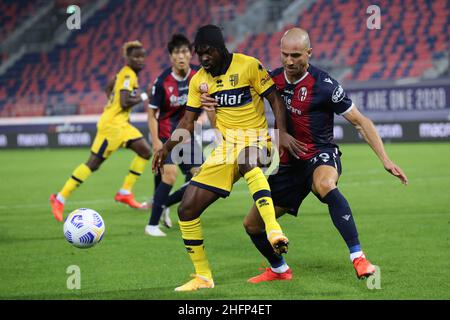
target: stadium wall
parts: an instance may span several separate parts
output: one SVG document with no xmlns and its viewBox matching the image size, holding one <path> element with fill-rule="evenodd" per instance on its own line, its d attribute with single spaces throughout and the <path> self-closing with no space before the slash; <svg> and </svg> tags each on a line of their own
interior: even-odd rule
<svg viewBox="0 0 450 320">
<path fill-rule="evenodd" d="M 450 85 L 448 81 L 436 83 L 424 83 L 396 86 L 389 86 L 385 84 L 357 87 L 349 87 L 346 91 L 351 98 L 364 114 L 374 121 L 380 135 L 384 141 L 401 142 L 436 141 L 450 141 Z M 91 145 L 96 132 L 96 123 L 101 115 L 72 115 L 66 116 L 0 118 L 0 149 L 12 148 L 46 148 L 69 147 L 87 147 Z M 342 117 L 336 116 L 334 130 L 336 142 L 359 142 L 363 141 L 354 128 Z M 131 122 L 143 132 L 149 138 L 146 113 L 131 113 Z M 214 135 L 208 126 L 204 126 L 202 132 L 202 139 L 206 144 L 213 139 Z M 266 105 L 268 121 L 271 126 L 274 122 L 273 115 L 269 110 L 270 106 Z"/>
<path fill-rule="evenodd" d="M 18 118 L 8 118 L 9 123 L 5 124 L 4 119 L 0 119 L 0 149 L 45 148 L 89 147 L 95 137 L 97 116 L 66 116 L 60 117 Z M 378 131 L 384 142 L 407 142 L 430 141 L 450 141 L 450 121 L 393 121 L 389 122 L 375 122 Z M 336 142 L 359 142 L 363 141 L 355 129 L 348 123 L 336 123 L 334 129 L 335 138 Z M 145 137 L 149 137 L 146 118 L 146 114 L 133 114 L 131 122 L 143 132 Z M 214 136 L 211 128 L 203 128 L 202 133 L 203 143 L 210 143 Z"/>
</svg>

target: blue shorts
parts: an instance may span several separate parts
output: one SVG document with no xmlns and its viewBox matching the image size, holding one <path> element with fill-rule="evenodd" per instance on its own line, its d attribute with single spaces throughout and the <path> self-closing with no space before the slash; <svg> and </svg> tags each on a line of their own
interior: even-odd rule
<svg viewBox="0 0 450 320">
<path fill-rule="evenodd" d="M 193 138 L 192 138 L 189 143 L 182 144 L 178 144 L 172 151 L 168 156 L 164 164 L 173 164 L 178 165 L 181 171 L 186 175 L 191 173 L 192 168 L 200 167 L 204 161 L 204 158 L 202 146 Z M 169 139 L 163 139 L 160 140 L 164 143 Z M 189 150 L 187 154 L 185 154 L 185 150 Z M 179 152 L 176 151 L 179 150 Z"/>
<path fill-rule="evenodd" d="M 278 172 L 276 174 L 269 176 L 268 180 L 271 190 L 272 198 L 275 206 L 286 208 L 288 213 L 297 216 L 299 208 L 302 202 L 311 191 L 313 175 L 314 170 L 321 165 L 326 165 L 335 167 L 340 176 L 342 172 L 342 168 L 340 158 L 341 152 L 336 148 L 331 149 L 324 149 L 319 152 L 312 158 L 308 160 L 297 160 L 289 165 L 280 165 Z"/>
</svg>

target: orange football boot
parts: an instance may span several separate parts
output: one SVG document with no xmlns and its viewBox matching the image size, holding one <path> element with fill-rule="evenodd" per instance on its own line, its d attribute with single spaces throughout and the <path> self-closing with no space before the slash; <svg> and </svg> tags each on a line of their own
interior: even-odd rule
<svg viewBox="0 0 450 320">
<path fill-rule="evenodd" d="M 270 267 L 265 269 L 265 270 L 266 271 L 261 274 L 251 278 L 246 281 L 252 283 L 257 283 L 269 281 L 280 280 L 290 280 L 293 278 L 292 271 L 290 268 L 286 271 L 282 273 L 278 273 L 274 272 Z"/>
<path fill-rule="evenodd" d="M 50 197 L 50 203 L 52 208 L 52 212 L 54 216 L 57 221 L 62 221 L 63 219 L 64 204 L 58 200 L 57 200 L 56 196 L 58 196 L 56 194 L 52 194 Z"/>
<path fill-rule="evenodd" d="M 362 279 L 374 274 L 376 270 L 374 265 L 373 265 L 366 259 L 365 255 L 363 255 L 353 260 L 353 263 L 358 279 Z"/>
<path fill-rule="evenodd" d="M 133 194 L 122 194 L 118 192 L 114 197 L 115 201 L 123 203 L 133 208 L 140 209 L 142 208 L 142 204 L 136 201 L 134 198 Z"/>
</svg>

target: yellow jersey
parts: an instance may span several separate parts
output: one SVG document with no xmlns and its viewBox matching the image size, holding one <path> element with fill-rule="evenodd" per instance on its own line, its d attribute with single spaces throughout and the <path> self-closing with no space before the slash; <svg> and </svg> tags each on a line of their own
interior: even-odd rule
<svg viewBox="0 0 450 320">
<path fill-rule="evenodd" d="M 132 96 L 135 96 L 139 87 L 138 83 L 138 79 L 135 71 L 128 66 L 124 66 L 117 74 L 115 80 L 113 89 L 109 97 L 108 101 L 100 118 L 98 124 L 98 129 L 107 126 L 123 126 L 129 122 L 129 117 L 132 107 L 125 110 L 121 107 L 120 100 L 120 90 L 126 90 L 130 92 Z"/>
<path fill-rule="evenodd" d="M 225 74 L 214 77 L 202 67 L 190 80 L 187 104 L 187 109 L 191 111 L 197 112 L 201 111 L 201 94 L 200 87 L 208 89 L 208 93 L 217 101 L 219 105 L 216 109 L 216 126 L 221 132 L 224 138 L 228 136 L 227 129 L 235 130 L 239 129 L 244 130 L 252 129 L 261 130 L 267 130 L 268 126 L 265 114 L 263 97 L 275 89 L 275 85 L 268 72 L 257 59 L 243 54 L 234 53 L 232 56 L 232 61 Z"/>
</svg>

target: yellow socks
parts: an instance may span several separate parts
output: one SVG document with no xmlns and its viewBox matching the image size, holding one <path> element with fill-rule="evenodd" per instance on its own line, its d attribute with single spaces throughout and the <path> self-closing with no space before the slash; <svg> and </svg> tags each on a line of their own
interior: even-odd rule
<svg viewBox="0 0 450 320">
<path fill-rule="evenodd" d="M 131 191 L 134 185 L 139 177 L 143 172 L 148 161 L 148 160 L 136 155 L 133 160 L 131 164 L 130 169 L 128 174 L 125 178 L 124 182 L 121 188 L 122 190 Z"/>
<path fill-rule="evenodd" d="M 85 164 L 84 163 L 80 165 L 73 171 L 72 175 L 67 181 L 60 192 L 58 193 L 65 199 L 67 199 L 74 190 L 90 176 L 92 172 L 89 167 Z"/>
<path fill-rule="evenodd" d="M 190 221 L 179 221 L 179 225 L 181 230 L 183 240 L 190 257 L 194 265 L 196 274 L 207 278 L 212 280 L 212 273 L 210 269 L 209 264 L 207 259 L 203 242 L 204 241 L 202 231 L 201 225 L 200 218 L 195 219 Z"/>
<path fill-rule="evenodd" d="M 265 224 L 267 235 L 272 230 L 281 230 L 280 226 L 276 220 L 275 210 L 271 196 L 270 187 L 264 174 L 260 168 L 256 167 L 245 174 L 244 177 L 248 185 L 250 192 L 252 195 L 256 206 Z"/>
</svg>

